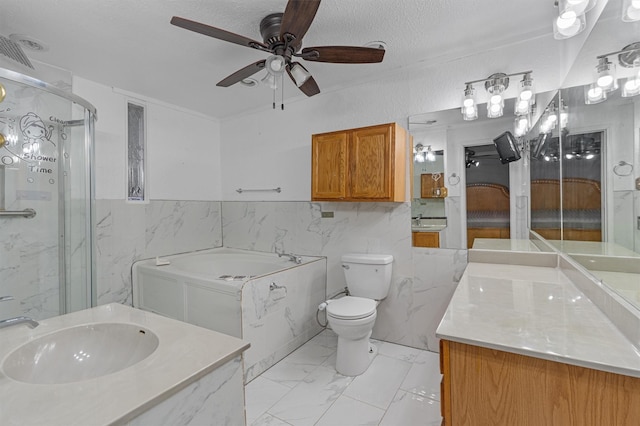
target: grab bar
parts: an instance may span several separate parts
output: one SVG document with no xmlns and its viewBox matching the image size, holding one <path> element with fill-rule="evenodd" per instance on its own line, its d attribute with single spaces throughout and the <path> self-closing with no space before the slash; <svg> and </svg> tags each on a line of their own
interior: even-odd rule
<svg viewBox="0 0 640 426">
<path fill-rule="evenodd" d="M 32 218 L 36 216 L 36 212 L 34 209 L 28 208 L 20 211 L 12 211 L 0 210 L 0 217 L 14 217 L 21 216 L 27 218 Z"/>
<path fill-rule="evenodd" d="M 236 189 L 236 192 L 240 193 L 247 192 L 275 192 L 279 193 L 282 191 L 281 187 L 276 187 L 278 188 L 268 189 L 244 189 L 240 188 Z"/>
</svg>

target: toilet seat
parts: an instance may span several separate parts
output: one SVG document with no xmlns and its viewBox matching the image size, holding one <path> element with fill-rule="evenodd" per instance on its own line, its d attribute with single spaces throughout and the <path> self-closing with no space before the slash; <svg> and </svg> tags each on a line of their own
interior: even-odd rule
<svg viewBox="0 0 640 426">
<path fill-rule="evenodd" d="M 366 298 L 351 296 L 346 296 L 332 301 L 327 306 L 326 310 L 328 315 L 336 319 L 353 320 L 365 318 L 375 313 L 377 304 L 375 300 Z"/>
</svg>

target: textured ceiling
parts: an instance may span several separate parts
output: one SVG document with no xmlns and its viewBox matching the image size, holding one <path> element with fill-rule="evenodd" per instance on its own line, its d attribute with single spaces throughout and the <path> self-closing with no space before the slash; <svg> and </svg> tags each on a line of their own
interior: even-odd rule
<svg viewBox="0 0 640 426">
<path fill-rule="evenodd" d="M 31 58 L 72 71 L 75 75 L 191 109 L 213 117 L 222 118 L 239 114 L 271 103 L 272 92 L 264 86 L 248 88 L 238 84 L 228 88 L 215 87 L 217 82 L 240 68 L 267 56 L 262 52 L 217 40 L 170 25 L 168 20 L 175 15 L 201 22 L 261 41 L 258 28 L 260 20 L 269 13 L 285 11 L 286 0 L 100 0 L 2 0 L 0 19 L 0 34 L 7 36 L 13 33 L 26 34 L 46 42 L 50 48 L 47 52 L 26 52 Z M 313 23 L 303 41 L 303 46 L 342 45 L 359 46 L 371 41 L 382 40 L 388 45 L 384 60 L 381 64 L 344 65 L 304 62 L 323 91 L 336 90 L 364 80 L 372 80 L 404 68 L 464 57 L 486 50 L 551 34 L 551 19 L 555 11 L 552 1 L 505 0 L 323 0 Z M 284 89 L 285 98 L 304 96 L 287 80 Z"/>
</svg>

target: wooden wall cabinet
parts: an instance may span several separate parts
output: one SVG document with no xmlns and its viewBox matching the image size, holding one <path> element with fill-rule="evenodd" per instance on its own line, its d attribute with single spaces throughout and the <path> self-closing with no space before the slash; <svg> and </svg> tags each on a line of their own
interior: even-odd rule
<svg viewBox="0 0 640 426">
<path fill-rule="evenodd" d="M 439 232 L 412 232 L 412 244 L 414 247 L 418 247 L 439 248 Z"/>
<path fill-rule="evenodd" d="M 386 201 L 399 202 L 406 201 L 406 159 L 407 131 L 395 123 L 312 135 L 312 177 L 311 200 L 316 201 Z"/>
<path fill-rule="evenodd" d="M 421 174 L 421 191 L 420 198 L 443 198 L 447 196 L 448 192 L 447 188 L 442 185 L 444 184 L 442 181 L 443 177 L 443 173 L 434 174 L 431 173 Z M 434 176 L 438 177 L 439 174 L 439 179 L 434 179 Z"/>
<path fill-rule="evenodd" d="M 441 406 L 444 426 L 484 426 L 488 425 L 523 426 L 624 426 L 640 424 L 640 378 L 631 377 L 532 357 L 449 341 L 441 340 L 440 355 L 443 378 L 441 385 Z"/>
</svg>

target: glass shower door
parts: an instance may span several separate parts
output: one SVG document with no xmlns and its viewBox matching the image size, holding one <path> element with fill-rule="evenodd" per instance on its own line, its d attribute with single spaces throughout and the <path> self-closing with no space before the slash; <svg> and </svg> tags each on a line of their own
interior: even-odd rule
<svg viewBox="0 0 640 426">
<path fill-rule="evenodd" d="M 92 114 L 66 97 L 42 87 L 23 82 L 0 78 L 5 95 L 0 105 L 0 208 L 0 296 L 12 296 L 13 300 L 0 303 L 0 318 L 25 315 L 35 319 L 42 319 L 91 306 L 90 182 L 89 163 L 92 135 Z"/>
</svg>

